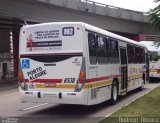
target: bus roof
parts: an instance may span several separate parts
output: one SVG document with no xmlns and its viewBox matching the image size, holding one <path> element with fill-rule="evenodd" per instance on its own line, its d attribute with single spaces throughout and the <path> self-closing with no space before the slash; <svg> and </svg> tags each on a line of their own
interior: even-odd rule
<svg viewBox="0 0 160 123">
<path fill-rule="evenodd" d="M 91 25 L 83 22 L 51 22 L 47 23 L 43 23 L 30 25 L 24 25 L 22 28 L 22 29 L 34 27 L 41 26 L 53 25 L 51 24 L 56 25 L 62 24 L 63 25 L 71 24 L 75 25 L 79 24 L 81 25 L 87 30 L 99 33 L 99 34 L 106 35 L 110 37 L 113 37 L 122 41 L 124 41 L 128 43 L 134 44 L 142 47 L 147 48 L 143 43 L 139 43 L 135 41 L 124 37 L 113 33 L 105 30 L 103 29 L 101 29 L 97 27 Z"/>
</svg>

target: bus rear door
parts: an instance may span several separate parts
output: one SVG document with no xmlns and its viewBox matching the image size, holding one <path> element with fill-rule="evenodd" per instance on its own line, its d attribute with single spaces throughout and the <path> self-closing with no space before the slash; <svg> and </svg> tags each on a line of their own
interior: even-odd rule
<svg viewBox="0 0 160 123">
<path fill-rule="evenodd" d="M 121 65 L 121 93 L 122 95 L 126 95 L 127 89 L 128 74 L 127 67 L 128 67 L 127 64 L 127 59 L 126 48 L 120 47 L 120 51 Z"/>
</svg>

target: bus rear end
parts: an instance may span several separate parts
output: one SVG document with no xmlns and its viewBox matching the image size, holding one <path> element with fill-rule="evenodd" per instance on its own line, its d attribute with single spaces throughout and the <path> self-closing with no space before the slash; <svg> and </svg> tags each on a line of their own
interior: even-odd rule
<svg viewBox="0 0 160 123">
<path fill-rule="evenodd" d="M 153 50 L 155 51 L 150 51 L 150 79 L 151 81 L 158 80 L 160 79 L 160 59 L 159 58 L 160 54 L 158 50 Z"/>
<path fill-rule="evenodd" d="M 81 23 L 69 23 L 71 24 L 63 23 L 50 23 L 46 24 L 40 24 L 22 27 L 20 34 L 20 39 L 19 70 L 19 88 L 22 102 L 43 102 L 50 103 L 73 104 L 78 104 L 87 105 L 87 96 L 88 92 L 84 88 L 86 76 L 85 63 L 83 55 L 83 27 Z"/>
<path fill-rule="evenodd" d="M 150 82 L 153 82 L 154 80 L 156 81 L 160 79 L 160 48 L 157 48 L 155 44 L 154 45 L 154 41 L 140 41 L 140 43 L 146 46 L 149 52 L 148 51 L 149 57 L 149 74 Z"/>
</svg>

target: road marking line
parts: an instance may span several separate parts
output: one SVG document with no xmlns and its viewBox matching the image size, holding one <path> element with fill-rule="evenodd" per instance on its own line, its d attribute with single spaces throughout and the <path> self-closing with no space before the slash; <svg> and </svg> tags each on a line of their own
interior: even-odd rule
<svg viewBox="0 0 160 123">
<path fill-rule="evenodd" d="M 49 103 L 44 103 L 42 104 L 30 107 L 23 109 L 21 110 L 23 111 L 30 110 L 31 109 L 40 107 L 48 104 Z"/>
</svg>

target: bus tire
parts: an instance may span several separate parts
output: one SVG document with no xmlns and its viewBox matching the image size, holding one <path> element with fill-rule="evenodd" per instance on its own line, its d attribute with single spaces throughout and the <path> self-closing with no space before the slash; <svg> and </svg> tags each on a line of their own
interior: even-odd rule
<svg viewBox="0 0 160 123">
<path fill-rule="evenodd" d="M 118 86 L 116 81 L 113 81 L 112 85 L 111 96 L 111 104 L 113 105 L 117 103 L 118 93 Z"/>
<path fill-rule="evenodd" d="M 146 79 L 144 72 L 142 76 L 143 82 L 144 85 L 146 81 Z"/>
</svg>

